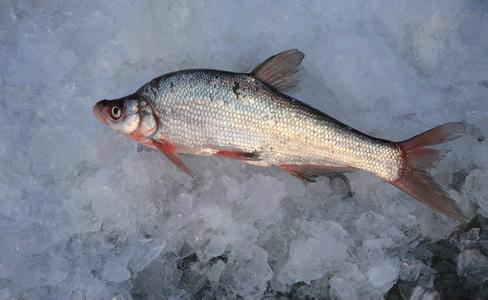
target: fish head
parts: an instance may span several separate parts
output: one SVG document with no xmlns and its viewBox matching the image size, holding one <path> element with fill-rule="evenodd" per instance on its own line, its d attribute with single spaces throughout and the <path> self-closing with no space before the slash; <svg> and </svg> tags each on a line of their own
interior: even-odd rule
<svg viewBox="0 0 488 300">
<path fill-rule="evenodd" d="M 101 123 L 108 125 L 112 129 L 127 136 L 132 139 L 141 142 L 148 140 L 156 131 L 158 127 L 157 119 L 151 106 L 146 100 L 140 97 L 132 95 L 124 98 L 112 100 L 102 100 L 96 103 L 93 108 L 93 113 Z"/>
</svg>

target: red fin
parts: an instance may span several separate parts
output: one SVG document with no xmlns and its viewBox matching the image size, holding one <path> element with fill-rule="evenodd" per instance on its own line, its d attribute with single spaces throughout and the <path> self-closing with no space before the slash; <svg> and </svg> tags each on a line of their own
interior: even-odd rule
<svg viewBox="0 0 488 300">
<path fill-rule="evenodd" d="M 444 143 L 459 137 L 464 134 L 464 130 L 465 128 L 463 124 L 459 122 L 450 122 L 431 129 L 421 134 L 402 142 L 403 149 L 407 151 L 418 148 Z"/>
<path fill-rule="evenodd" d="M 432 178 L 425 169 L 432 167 L 444 154 L 440 151 L 435 149 L 427 148 L 428 146 L 443 143 L 458 137 L 464 132 L 464 126 L 462 123 L 448 123 L 432 129 L 422 134 L 400 143 L 400 146 L 403 151 L 405 161 L 405 165 L 400 178 L 390 183 L 407 193 L 419 201 L 435 210 L 448 216 L 460 222 L 467 222 L 468 218 L 456 207 L 455 203 L 448 195 Z"/>
<path fill-rule="evenodd" d="M 305 181 L 312 182 L 316 182 L 317 177 L 328 173 L 335 172 L 347 172 L 355 169 L 349 167 L 329 166 L 304 165 L 281 165 L 280 168 L 286 171 L 291 175 L 299 178 Z"/>
<path fill-rule="evenodd" d="M 215 155 L 234 159 L 243 160 L 250 160 L 254 161 L 259 160 L 259 155 L 255 152 L 243 152 L 233 151 L 229 151 L 221 150 L 223 151 L 218 151 Z"/>
<path fill-rule="evenodd" d="M 189 175 L 189 176 L 194 177 L 188 167 L 184 164 L 176 151 L 176 150 L 175 146 L 169 143 L 153 141 L 153 145 L 157 148 L 172 162 L 182 171 Z"/>
<path fill-rule="evenodd" d="M 454 219 L 461 222 L 466 222 L 470 220 L 455 206 L 455 202 L 448 196 L 426 171 L 416 168 L 408 168 L 403 174 L 401 178 L 391 183 L 429 207 Z"/>
</svg>

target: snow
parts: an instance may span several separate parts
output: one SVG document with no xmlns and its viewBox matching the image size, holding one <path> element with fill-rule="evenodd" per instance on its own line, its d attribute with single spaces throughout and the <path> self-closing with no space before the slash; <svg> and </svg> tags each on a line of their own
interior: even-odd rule
<svg viewBox="0 0 488 300">
<path fill-rule="evenodd" d="M 488 150 L 488 56 L 488 5 L 481 1 L 456 0 L 438 1 L 269 1 L 109 1 L 9 0 L 0 2 L 0 268 L 0 299 L 188 299 L 192 298 L 259 299 L 280 295 L 291 298 L 380 299 L 408 281 L 410 299 L 434 299 L 444 292 L 433 278 L 446 279 L 434 262 L 450 253 L 451 266 L 466 288 L 478 288 L 486 279 L 486 237 L 488 210 Z M 178 170 L 161 154 L 141 147 L 99 123 L 92 114 L 92 107 L 99 99 L 123 97 L 156 76 L 179 69 L 203 67 L 247 72 L 267 57 L 288 48 L 298 48 L 306 54 L 299 86 L 289 94 L 364 132 L 387 139 L 402 140 L 447 121 L 464 121 L 467 135 L 449 144 L 450 153 L 431 173 L 470 217 L 480 214 L 477 221 L 454 239 L 449 236 L 458 229 L 457 224 L 416 202 L 407 195 L 367 173 L 353 173 L 320 178 L 318 183 L 306 184 L 278 170 L 263 169 L 230 160 L 216 158 L 184 157 L 185 162 L 198 177 L 194 180 Z M 453 253 L 426 249 L 424 244 L 446 241 L 459 249 Z"/>
</svg>

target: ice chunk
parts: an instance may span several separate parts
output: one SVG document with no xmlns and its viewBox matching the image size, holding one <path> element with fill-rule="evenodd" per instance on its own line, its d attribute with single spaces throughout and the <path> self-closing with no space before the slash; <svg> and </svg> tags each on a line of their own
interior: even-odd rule
<svg viewBox="0 0 488 300">
<path fill-rule="evenodd" d="M 143 270 L 136 275 L 133 285 L 134 286 L 131 292 L 133 296 L 148 299 L 160 299 L 161 297 L 168 298 L 175 295 L 182 295 L 177 286 L 181 278 L 181 271 L 176 268 L 177 257 L 173 254 L 168 252 L 163 254 L 162 254 L 156 258 Z"/>
<path fill-rule="evenodd" d="M 330 293 L 331 299 L 336 300 L 354 300 L 358 299 L 357 293 L 356 292 L 354 288 L 351 284 L 351 283 L 341 278 L 333 277 L 330 281 Z"/>
<path fill-rule="evenodd" d="M 207 246 L 204 251 L 205 256 L 209 258 L 215 257 L 220 255 L 225 251 L 226 243 L 221 237 L 216 236 L 212 238 Z"/>
<path fill-rule="evenodd" d="M 395 281 L 398 277 L 399 270 L 398 269 L 398 263 L 393 260 L 388 260 L 378 265 L 374 266 L 368 270 L 367 275 L 370 282 L 373 286 L 380 289 L 384 292 L 389 290 L 393 285 Z"/>
<path fill-rule="evenodd" d="M 416 286 L 413 290 L 412 294 L 409 299 L 412 300 L 435 300 L 440 299 L 440 297 L 439 292 L 434 289 L 425 288 L 420 286 Z"/>
<path fill-rule="evenodd" d="M 13 299 L 13 296 L 12 298 L 10 292 L 9 288 L 4 288 L 6 289 L 0 289 L 0 299 L 2 300 L 6 300 Z"/>
<path fill-rule="evenodd" d="M 395 226 L 391 226 L 385 218 L 385 217 L 371 211 L 361 214 L 361 215 L 355 224 L 357 232 L 361 234 L 365 238 L 369 238 L 373 239 L 380 238 L 394 239 L 398 241 L 405 238 L 404 234 L 399 231 Z"/>
<path fill-rule="evenodd" d="M 213 282 L 218 281 L 220 278 L 225 269 L 225 264 L 223 261 L 219 260 L 210 268 L 210 269 L 208 273 L 207 274 L 208 280 L 209 280 Z"/>
<path fill-rule="evenodd" d="M 236 293 L 246 299 L 262 297 L 266 289 L 267 283 L 272 277 L 272 272 L 267 262 L 268 256 L 266 252 L 261 248 L 257 247 L 249 254 L 243 257 L 236 257 L 234 263 L 233 261 L 226 271 L 226 281 L 231 285 Z"/>
<path fill-rule="evenodd" d="M 289 260 L 278 275 L 278 279 L 284 283 L 295 283 L 301 281 L 308 283 L 313 280 L 321 278 L 325 274 L 339 269 L 346 258 L 350 256 L 349 250 L 350 246 L 349 236 L 345 230 L 338 224 L 334 222 L 313 222 L 305 221 L 302 225 L 303 235 L 291 243 Z"/>
<path fill-rule="evenodd" d="M 409 260 L 400 263 L 400 265 L 399 278 L 402 280 L 411 282 L 415 282 L 418 278 L 422 269 L 425 267 L 423 263 L 417 260 L 412 260 L 408 261 Z"/>
<path fill-rule="evenodd" d="M 486 273 L 488 270 L 488 262 L 487 258 L 476 249 L 466 249 L 457 256 L 457 270 L 458 274 L 462 274 L 466 276 L 468 275 L 475 276 L 481 273 L 487 274 Z"/>
<path fill-rule="evenodd" d="M 488 218 L 488 196 L 487 198 L 488 191 L 488 187 L 486 183 L 488 182 L 488 172 L 483 169 L 476 169 L 471 172 L 467 177 L 462 189 L 463 193 L 467 199 L 471 200 L 472 198 L 479 206 L 479 213 L 484 216 Z"/>
<path fill-rule="evenodd" d="M 126 280 L 130 278 L 130 272 L 125 268 L 118 263 L 112 261 L 108 261 L 104 266 L 103 270 L 101 275 L 105 280 L 113 282 L 120 282 Z"/>
</svg>

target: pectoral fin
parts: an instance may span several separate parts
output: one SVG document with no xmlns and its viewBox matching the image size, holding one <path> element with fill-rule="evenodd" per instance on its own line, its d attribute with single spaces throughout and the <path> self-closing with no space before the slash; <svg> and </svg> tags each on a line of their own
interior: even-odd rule
<svg viewBox="0 0 488 300">
<path fill-rule="evenodd" d="M 192 173 L 191 172 L 187 166 L 183 163 L 180 157 L 176 151 L 176 147 L 173 145 L 169 143 L 162 141 L 153 141 L 152 144 L 158 149 L 172 162 L 182 171 L 189 175 L 189 176 L 193 177 Z"/>
<path fill-rule="evenodd" d="M 291 89 L 298 83 L 297 73 L 299 70 L 299 66 L 304 57 L 304 54 L 296 49 L 291 49 L 275 55 L 269 58 L 256 67 L 251 74 L 257 78 L 281 92 Z"/>
</svg>

